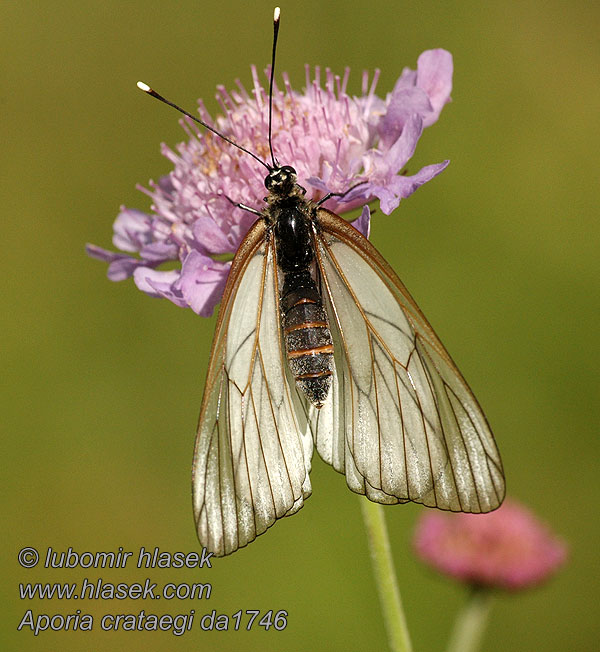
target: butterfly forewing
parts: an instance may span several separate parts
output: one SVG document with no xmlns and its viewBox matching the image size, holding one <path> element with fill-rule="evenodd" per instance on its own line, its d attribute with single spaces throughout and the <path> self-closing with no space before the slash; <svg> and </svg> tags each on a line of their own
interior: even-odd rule
<svg viewBox="0 0 600 652">
<path fill-rule="evenodd" d="M 504 495 L 504 482 L 499 454 L 487 422 L 476 400 L 432 329 L 396 275 L 367 240 L 344 220 L 324 209 L 317 213 L 316 245 L 318 268 L 329 312 L 334 343 L 336 375 L 330 404 L 317 411 L 309 410 L 313 432 L 319 453 L 339 471 L 345 472 L 350 488 L 382 503 L 412 501 L 453 511 L 486 512 L 498 507 Z"/>
<path fill-rule="evenodd" d="M 293 406 L 291 391 L 286 376 L 279 321 L 277 278 L 274 249 L 264 227 L 264 222 L 260 219 L 246 238 L 234 260 L 220 313 L 199 423 L 194 461 L 193 480 L 194 509 L 199 537 L 202 544 L 217 555 L 228 554 L 252 541 L 281 517 L 296 512 L 310 493 L 309 475 L 313 441 L 306 435 L 307 427 Z"/>
</svg>

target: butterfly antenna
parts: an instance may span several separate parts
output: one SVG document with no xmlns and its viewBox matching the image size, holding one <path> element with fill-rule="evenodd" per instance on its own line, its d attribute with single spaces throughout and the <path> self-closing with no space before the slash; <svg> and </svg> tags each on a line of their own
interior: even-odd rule
<svg viewBox="0 0 600 652">
<path fill-rule="evenodd" d="M 280 20 L 280 8 L 276 7 L 274 11 L 274 29 L 272 55 L 272 58 L 270 74 L 269 95 L 269 130 L 268 139 L 272 162 L 274 169 L 278 165 L 275 158 L 272 145 L 272 117 L 273 95 L 274 76 L 276 55 L 276 48 L 278 36 Z"/>
<path fill-rule="evenodd" d="M 159 94 L 148 85 L 141 81 L 137 81 L 137 87 L 149 95 L 174 108 L 181 113 L 202 126 L 222 139 L 240 150 L 248 154 L 271 172 L 273 168 L 252 152 L 236 143 L 232 140 L 212 127 L 208 124 Z"/>
</svg>

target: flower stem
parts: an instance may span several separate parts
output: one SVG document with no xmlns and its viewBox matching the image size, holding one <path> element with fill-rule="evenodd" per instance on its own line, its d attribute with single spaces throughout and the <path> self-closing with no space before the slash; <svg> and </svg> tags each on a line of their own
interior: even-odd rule
<svg viewBox="0 0 600 652">
<path fill-rule="evenodd" d="M 364 521 L 367 532 L 374 573 L 382 608 L 389 646 L 391 652 L 413 652 L 400 595 L 393 560 L 391 555 L 388 535 L 382 506 L 367 499 L 361 497 L 361 507 Z"/>
<path fill-rule="evenodd" d="M 458 615 L 451 636 L 449 644 L 447 648 L 447 652 L 474 652 L 479 649 L 482 640 L 485 627 L 487 623 L 492 601 L 492 596 L 489 590 L 474 587 L 466 603 Z"/>
</svg>

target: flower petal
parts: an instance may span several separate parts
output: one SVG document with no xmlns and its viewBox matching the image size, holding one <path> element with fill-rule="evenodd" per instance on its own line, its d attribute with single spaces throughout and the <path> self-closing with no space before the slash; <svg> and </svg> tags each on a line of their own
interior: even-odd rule
<svg viewBox="0 0 600 652">
<path fill-rule="evenodd" d="M 206 317 L 212 315 L 215 307 L 220 301 L 226 282 L 230 267 L 230 263 L 217 262 L 195 250 L 190 252 L 184 261 L 177 286 L 186 302 L 198 315 Z"/>
<path fill-rule="evenodd" d="M 107 277 L 112 281 L 120 281 L 130 277 L 138 266 L 145 264 L 141 260 L 128 255 L 114 252 L 89 244 L 85 246 L 86 252 L 89 256 L 109 263 L 107 273 Z"/>
<path fill-rule="evenodd" d="M 182 296 L 176 285 L 180 275 L 179 270 L 158 271 L 148 267 L 138 267 L 133 274 L 137 288 L 154 298 L 167 298 L 180 307 L 187 307 L 188 305 L 186 301 Z"/>
<path fill-rule="evenodd" d="M 127 255 L 110 251 L 92 244 L 85 244 L 85 250 L 88 255 L 93 258 L 100 260 L 104 262 L 111 262 L 118 259 L 125 258 L 130 258 Z"/>
<path fill-rule="evenodd" d="M 365 205 L 362 211 L 361 216 L 352 222 L 352 226 L 360 232 L 364 236 L 368 239 L 370 234 L 370 221 L 371 215 L 369 206 Z"/>
<path fill-rule="evenodd" d="M 383 145 L 390 147 L 398 139 L 408 118 L 413 114 L 417 114 L 423 117 L 433 112 L 433 108 L 429 98 L 425 91 L 420 88 L 413 87 L 399 89 L 393 93 L 386 114 L 383 119 L 380 126 L 380 133 Z"/>
<path fill-rule="evenodd" d="M 434 49 L 423 52 L 419 57 L 417 64 L 417 73 L 416 82 L 417 86 L 425 91 L 429 97 L 433 109 L 432 113 L 424 116 L 424 126 L 429 126 L 436 122 L 444 105 L 450 101 L 450 94 L 452 89 L 453 61 L 452 55 L 444 49 Z"/>
<path fill-rule="evenodd" d="M 154 242 L 143 247 L 140 252 L 141 258 L 148 263 L 155 263 L 159 264 L 169 260 L 177 260 L 178 254 L 178 246 L 174 243 L 162 242 Z"/>
<path fill-rule="evenodd" d="M 450 162 L 445 160 L 444 162 L 423 167 L 419 172 L 411 176 L 396 175 L 386 185 L 377 185 L 373 184 L 369 186 L 369 190 L 372 194 L 380 199 L 380 205 L 382 212 L 388 215 L 399 205 L 401 199 L 408 197 L 419 187 L 432 179 L 444 170 Z"/>
<path fill-rule="evenodd" d="M 423 125 L 423 121 L 420 115 L 413 114 L 408 117 L 400 136 L 390 148 L 385 156 L 386 162 L 390 169 L 396 173 L 400 171 L 413 156 L 417 143 L 422 133 Z"/>
<path fill-rule="evenodd" d="M 147 214 L 135 209 L 130 209 L 122 207 L 120 212 L 115 221 L 114 226 L 113 245 L 123 251 L 135 252 L 140 250 L 143 245 L 152 242 L 152 217 Z"/>
<path fill-rule="evenodd" d="M 132 276 L 137 268 L 141 266 L 146 266 L 145 262 L 139 259 L 127 256 L 125 257 L 119 258 L 110 263 L 107 272 L 107 277 L 112 281 L 122 281 Z"/>
<path fill-rule="evenodd" d="M 219 227 L 213 218 L 209 217 L 198 217 L 194 222 L 193 229 L 193 233 L 195 240 L 201 251 L 210 254 L 216 254 L 233 253 L 233 248 L 226 233 Z"/>
</svg>

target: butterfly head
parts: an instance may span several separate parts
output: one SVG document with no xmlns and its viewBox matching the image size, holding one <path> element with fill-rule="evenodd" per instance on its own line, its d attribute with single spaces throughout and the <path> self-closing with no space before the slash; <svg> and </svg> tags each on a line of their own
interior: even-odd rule
<svg viewBox="0 0 600 652">
<path fill-rule="evenodd" d="M 270 171 L 268 175 L 265 179 L 265 186 L 269 192 L 280 197 L 284 197 L 292 193 L 297 181 L 297 175 L 296 171 L 293 167 L 285 165 L 286 166 L 277 167 Z"/>
</svg>

